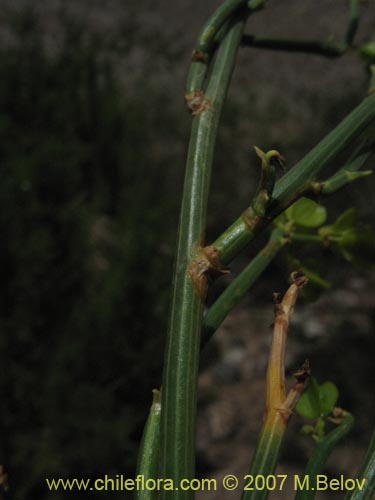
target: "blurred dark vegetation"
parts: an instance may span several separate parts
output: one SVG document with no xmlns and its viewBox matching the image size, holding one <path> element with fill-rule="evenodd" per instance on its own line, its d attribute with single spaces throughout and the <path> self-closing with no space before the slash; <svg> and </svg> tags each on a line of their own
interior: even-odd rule
<svg viewBox="0 0 375 500">
<path fill-rule="evenodd" d="M 131 2 L 120 32 L 105 37 L 62 9 L 55 27 L 47 29 L 37 13 L 29 9 L 4 8 L 1 19 L 0 90 L 0 195 L 1 267 L 0 334 L 2 411 L 0 418 L 0 463 L 4 463 L 10 482 L 9 498 L 65 498 L 67 494 L 47 493 L 42 477 L 101 477 L 103 473 L 132 475 L 141 430 L 151 398 L 151 389 L 160 385 L 162 356 L 178 211 L 189 122 L 182 103 L 181 69 L 185 69 L 195 31 L 174 45 L 169 42 L 175 31 L 161 30 L 153 18 L 147 18 L 142 32 L 135 2 Z M 246 55 L 239 58 L 243 67 L 229 96 L 221 130 L 210 204 L 208 235 L 213 237 L 242 211 L 257 180 L 255 172 L 257 161 L 249 151 L 253 143 L 265 148 L 278 148 L 287 154 L 289 166 L 307 151 L 360 100 L 366 88 L 367 77 L 364 71 L 351 84 L 318 91 L 319 71 L 326 71 L 325 79 L 346 78 L 347 65 L 328 74 L 329 62 L 312 58 L 311 68 L 317 73 L 315 81 L 302 80 L 298 90 L 284 55 L 264 56 L 269 69 L 261 73 L 258 52 L 249 70 L 255 84 L 249 85 Z M 277 261 L 254 296 L 254 300 L 269 299 L 271 291 L 286 282 L 285 262 Z M 351 204 L 358 204 L 368 219 L 375 206 L 366 202 L 366 194 L 356 187 L 330 203 L 335 213 Z M 299 96 L 302 88 L 308 104 Z M 267 27 L 267 17 L 259 22 Z"/>
<path fill-rule="evenodd" d="M 11 498 L 44 498 L 47 490 L 40 477 L 81 475 L 86 476 L 121 470 L 129 473 L 133 468 L 139 430 L 144 418 L 144 409 L 150 400 L 150 388 L 159 385 L 163 334 L 166 322 L 165 307 L 171 272 L 171 260 L 174 237 L 176 195 L 167 190 L 163 180 L 168 168 L 153 131 L 158 128 L 158 109 L 143 111 L 142 103 L 127 97 L 125 88 L 120 88 L 113 66 L 97 38 L 85 39 L 79 26 L 66 23 L 62 48 L 51 56 L 44 48 L 39 24 L 30 11 L 11 15 L 12 40 L 8 47 L 1 49 L 0 78 L 0 142 L 1 186 L 0 192 L 1 266 L 1 388 L 3 407 L 1 414 L 1 458 L 9 473 Z"/>
</svg>

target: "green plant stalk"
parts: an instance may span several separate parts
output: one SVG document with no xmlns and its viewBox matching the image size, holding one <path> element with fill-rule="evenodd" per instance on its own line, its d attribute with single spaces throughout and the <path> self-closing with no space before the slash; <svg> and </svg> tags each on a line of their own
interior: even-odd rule
<svg viewBox="0 0 375 500">
<path fill-rule="evenodd" d="M 202 348 L 206 345 L 214 332 L 220 325 L 230 311 L 241 299 L 260 275 L 272 261 L 280 250 L 287 244 L 288 240 L 284 237 L 284 233 L 279 229 L 274 229 L 271 234 L 269 242 L 265 246 L 225 291 L 207 312 L 203 322 L 202 341 Z M 154 399 L 142 438 L 137 469 L 137 473 L 146 477 L 156 478 L 158 476 L 159 456 L 160 424 L 160 391 L 154 390 Z M 138 491 L 135 500 L 153 500 L 155 492 L 151 491 Z"/>
<path fill-rule="evenodd" d="M 323 242 L 323 238 L 318 235 L 312 234 L 294 233 L 296 232 L 290 234 L 290 238 L 292 242 L 305 242 L 322 244 Z"/>
<path fill-rule="evenodd" d="M 218 36 L 222 37 L 221 29 L 225 34 L 225 24 L 238 8 L 247 4 L 246 0 L 227 0 L 217 9 L 207 21 L 199 35 L 193 52 L 192 61 L 189 70 L 186 85 L 186 95 L 188 96 L 197 91 L 203 90 L 203 86 L 206 76 L 209 63 L 214 49 L 218 41 Z"/>
<path fill-rule="evenodd" d="M 206 53 L 210 52 L 214 46 L 215 42 L 215 37 L 220 29 L 224 24 L 235 12 L 238 9 L 242 6 L 246 5 L 247 1 L 245 0 L 226 0 L 212 15 L 205 24 L 198 38 L 196 45 L 196 50 Z"/>
<path fill-rule="evenodd" d="M 186 170 L 174 277 L 172 287 L 171 305 L 163 377 L 161 431 L 161 477 L 171 479 L 177 484 L 183 479 L 190 479 L 194 477 L 196 404 L 196 396 L 201 327 L 203 312 L 203 300 L 205 292 L 205 276 L 197 274 L 196 278 L 200 280 L 201 286 L 197 286 L 189 273 L 189 265 L 196 255 L 203 242 L 209 181 L 215 143 L 220 115 L 234 66 L 237 51 L 243 31 L 245 18 L 234 20 L 232 26 L 219 48 L 211 73 L 206 93 L 210 106 L 193 120 Z M 186 499 L 193 499 L 193 492 L 179 490 L 174 492 L 162 491 L 161 498 Z"/>
<path fill-rule="evenodd" d="M 309 489 L 311 488 L 315 488 L 316 478 L 317 475 L 322 473 L 325 464 L 334 447 L 349 433 L 353 426 L 354 422 L 353 416 L 349 413 L 345 411 L 343 420 L 341 424 L 318 441 L 316 443 L 311 456 L 306 467 L 303 477 L 309 476 L 309 482 L 310 488 L 302 489 L 298 490 L 295 496 L 295 500 L 312 500 L 315 496 L 317 490 Z"/>
<path fill-rule="evenodd" d="M 330 58 L 336 58 L 342 56 L 345 51 L 345 47 L 341 44 L 330 42 L 324 42 L 313 40 L 302 40 L 284 39 L 268 37 L 264 37 L 251 35 L 244 35 L 240 45 L 248 47 L 280 51 L 286 51 L 294 53 L 306 53 L 318 55 Z"/>
<path fill-rule="evenodd" d="M 137 468 L 137 475 L 143 476 L 145 481 L 148 479 L 157 479 L 159 476 L 159 457 L 160 435 L 160 423 L 161 409 L 160 392 L 156 388 L 153 392 L 153 400 L 148 418 L 144 429 L 139 452 Z M 135 492 L 134 500 L 156 500 L 159 493 L 157 490 L 138 489 Z"/>
<path fill-rule="evenodd" d="M 345 497 L 345 500 L 370 500 L 375 492 L 375 430 L 374 430 L 370 444 L 363 462 L 361 467 L 356 477 L 360 480 L 366 478 L 365 484 L 363 489 L 361 490 L 358 489 L 348 493 Z"/>
<path fill-rule="evenodd" d="M 358 29 L 359 21 L 359 0 L 350 0 L 350 5 L 349 20 L 344 42 L 349 47 L 353 42 Z"/>
<path fill-rule="evenodd" d="M 317 182 L 313 182 L 311 185 L 311 189 L 313 193 L 318 194 L 328 195 L 332 194 L 348 184 L 361 178 L 372 174 L 372 170 L 359 171 L 366 162 L 373 154 L 373 144 L 365 139 L 354 152 L 345 165 L 341 168 L 332 176 L 325 181 Z"/>
<path fill-rule="evenodd" d="M 284 437 L 286 429 L 286 425 L 279 416 L 272 415 L 264 424 L 259 436 L 256 449 L 249 474 L 254 477 L 258 476 L 266 477 L 273 474 L 279 458 L 280 450 Z M 268 497 L 269 491 L 265 488 L 261 490 L 254 490 L 244 491 L 240 500 L 263 500 Z"/>
<path fill-rule="evenodd" d="M 240 301 L 258 278 L 269 265 L 281 249 L 289 242 L 282 231 L 278 229 L 274 229 L 267 244 L 251 261 L 232 282 L 208 310 L 204 317 L 202 335 L 202 347 L 205 345 L 224 320 L 229 313 Z"/>
<path fill-rule="evenodd" d="M 322 183 L 321 194 L 324 195 L 328 195 L 332 194 L 336 192 L 347 185 L 359 179 L 366 177 L 373 174 L 373 170 L 357 171 L 351 170 L 347 169 L 347 170 L 344 169 L 339 172 L 333 177 Z"/>
<path fill-rule="evenodd" d="M 218 41 L 221 36 L 220 32 L 223 28 L 225 34 L 225 24 L 237 10 L 246 5 L 247 0 L 226 0 L 212 15 L 207 21 L 199 35 L 194 49 L 191 63 L 188 74 L 186 88 L 186 95 L 188 96 L 196 91 L 203 90 L 203 86 L 206 76 L 209 63 L 214 49 Z"/>
<path fill-rule="evenodd" d="M 238 219 L 212 244 L 219 252 L 221 264 L 226 265 L 249 243 L 257 232 L 272 221 L 278 215 L 307 190 L 312 181 L 323 171 L 326 166 L 368 126 L 372 124 L 375 118 L 375 93 L 365 99 L 332 131 L 314 148 L 287 173 L 276 183 L 272 199 L 265 217 L 258 219 L 254 225 L 250 226 L 246 223 L 243 216 Z"/>
<path fill-rule="evenodd" d="M 308 53 L 322 56 L 330 58 L 336 58 L 342 56 L 353 42 L 358 28 L 359 20 L 359 9 L 358 0 L 350 0 L 349 5 L 349 18 L 346 33 L 343 41 L 338 43 L 337 42 L 310 40 L 297 40 L 273 38 L 248 35 L 244 35 L 241 44 L 249 47 L 298 53 Z"/>
</svg>

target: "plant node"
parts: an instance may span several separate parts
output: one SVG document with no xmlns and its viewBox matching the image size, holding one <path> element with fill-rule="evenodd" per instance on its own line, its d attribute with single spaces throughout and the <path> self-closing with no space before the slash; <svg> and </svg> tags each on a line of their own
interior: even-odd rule
<svg viewBox="0 0 375 500">
<path fill-rule="evenodd" d="M 207 63 L 209 58 L 208 54 L 200 50 L 193 50 L 192 55 L 192 61 L 195 62 L 201 62 L 206 64 Z"/>
<path fill-rule="evenodd" d="M 204 112 L 209 109 L 210 105 L 210 101 L 206 98 L 202 90 L 197 89 L 190 93 L 185 95 L 185 101 L 189 112 L 194 116 L 200 115 Z"/>
<path fill-rule="evenodd" d="M 202 300 L 204 299 L 207 282 L 207 278 L 214 279 L 223 274 L 228 274 L 230 271 L 221 264 L 219 258 L 219 251 L 214 246 L 207 246 L 203 248 L 199 247 L 197 251 L 196 257 L 192 259 L 188 267 L 188 274 L 192 280 L 194 285 L 198 292 Z"/>
</svg>

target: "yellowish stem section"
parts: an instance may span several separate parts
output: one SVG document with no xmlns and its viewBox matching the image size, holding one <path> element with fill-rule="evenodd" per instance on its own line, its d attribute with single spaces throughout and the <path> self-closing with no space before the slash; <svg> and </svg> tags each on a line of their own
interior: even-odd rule
<svg viewBox="0 0 375 500">
<path fill-rule="evenodd" d="M 307 282 L 306 277 L 300 273 L 292 273 L 292 283 L 281 301 L 276 306 L 276 315 L 266 380 L 266 402 L 265 427 L 274 426 L 285 426 L 293 408 L 297 401 L 307 375 L 308 367 L 304 365 L 301 370 L 296 375 L 297 382 L 287 397 L 285 391 L 285 353 L 288 330 L 290 321 L 298 295 L 301 289 Z"/>
</svg>

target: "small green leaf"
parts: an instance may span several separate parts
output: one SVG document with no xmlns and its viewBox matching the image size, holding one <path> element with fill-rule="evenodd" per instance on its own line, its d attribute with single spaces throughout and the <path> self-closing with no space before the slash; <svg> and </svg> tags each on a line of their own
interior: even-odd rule
<svg viewBox="0 0 375 500">
<path fill-rule="evenodd" d="M 319 227 L 325 222 L 327 215 L 325 207 L 320 205 L 314 201 L 307 198 L 302 197 L 287 209 L 286 214 L 288 218 L 292 221 L 298 226 L 310 228 Z"/>
<path fill-rule="evenodd" d="M 375 61 L 375 42 L 371 42 L 365 44 L 361 46 L 359 50 L 361 55 L 369 64 Z"/>
<path fill-rule="evenodd" d="M 331 288 L 331 283 L 323 278 L 317 273 L 303 266 L 302 265 L 301 270 L 305 274 L 309 281 L 309 283 L 311 283 L 322 289 L 327 289 Z"/>
<path fill-rule="evenodd" d="M 319 394 L 321 411 L 321 415 L 326 416 L 330 414 L 332 410 L 335 406 L 337 401 L 339 392 L 335 384 L 331 382 L 325 382 L 319 386 Z"/>
<path fill-rule="evenodd" d="M 364 268 L 375 269 L 375 231 L 369 226 L 363 225 L 355 228 L 349 229 L 343 232 L 338 244 L 340 250 L 344 258 L 355 265 Z"/>
<path fill-rule="evenodd" d="M 311 435 L 313 434 L 315 429 L 314 426 L 308 424 L 304 424 L 301 429 L 301 433 L 305 435 Z"/>
<path fill-rule="evenodd" d="M 313 420 L 317 419 L 321 414 L 321 408 L 319 388 L 316 379 L 312 377 L 306 389 L 303 393 L 298 402 L 295 409 L 299 415 L 303 417 L 308 419 Z"/>
<path fill-rule="evenodd" d="M 273 222 L 273 226 L 274 226 L 282 230 L 283 230 L 287 229 L 288 223 L 290 226 L 290 222 L 285 212 L 284 212 L 279 215 L 279 216 L 275 218 Z"/>
<path fill-rule="evenodd" d="M 351 208 L 347 210 L 337 218 L 333 226 L 332 227 L 334 228 L 335 232 L 341 232 L 345 230 L 353 227 L 357 224 L 358 216 L 357 210 L 355 208 Z"/>
<path fill-rule="evenodd" d="M 342 255 L 346 260 L 355 265 L 362 268 L 375 269 L 375 232 L 370 226 L 358 224 L 358 216 L 355 209 L 350 209 L 340 215 L 333 225 L 323 227 L 319 229 L 319 234 L 322 239 L 332 244 Z"/>
</svg>

